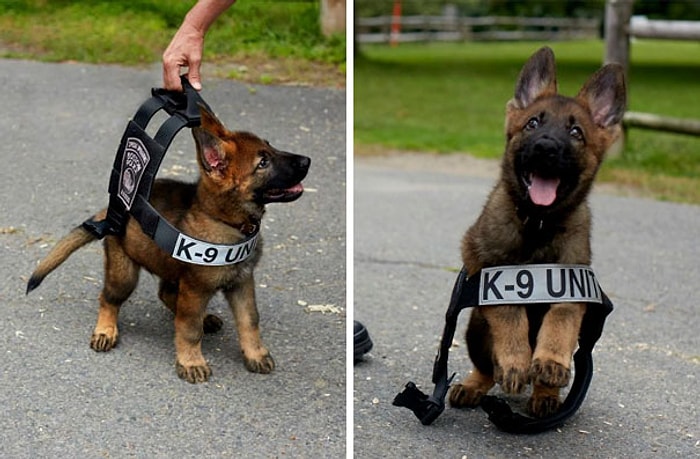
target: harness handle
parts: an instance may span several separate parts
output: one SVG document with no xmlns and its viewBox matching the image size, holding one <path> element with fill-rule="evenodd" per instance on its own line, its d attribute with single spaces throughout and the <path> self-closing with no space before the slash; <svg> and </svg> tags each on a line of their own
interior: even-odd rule
<svg viewBox="0 0 700 459">
<path fill-rule="evenodd" d="M 163 109 L 172 116 L 178 115 L 187 121 L 187 127 L 195 127 L 200 125 L 201 121 L 198 105 L 202 104 L 209 109 L 208 105 L 204 101 L 190 83 L 185 75 L 181 75 L 181 80 L 183 92 L 167 90 L 163 88 L 152 88 L 152 96 L 161 100 Z"/>
</svg>

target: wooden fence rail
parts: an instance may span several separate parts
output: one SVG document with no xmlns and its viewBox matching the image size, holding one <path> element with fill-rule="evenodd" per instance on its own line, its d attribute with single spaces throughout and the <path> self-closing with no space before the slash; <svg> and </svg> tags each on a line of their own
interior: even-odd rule
<svg viewBox="0 0 700 459">
<path fill-rule="evenodd" d="M 653 114 L 629 111 L 625 113 L 623 121 L 626 127 L 635 127 L 645 129 L 655 130 L 681 134 L 700 136 L 700 120 L 675 118 L 673 117 L 661 116 Z"/>
<path fill-rule="evenodd" d="M 629 34 L 634 37 L 639 38 L 660 38 L 674 40 L 700 40 L 700 22 L 696 21 L 664 20 L 650 20 L 645 17 L 637 16 L 633 16 L 630 21 L 629 28 Z"/>
<path fill-rule="evenodd" d="M 562 40 L 600 37 L 601 21 L 597 19 L 578 18 L 492 17 L 463 17 L 448 15 L 446 16 L 403 16 L 396 18 L 389 16 L 358 18 L 356 22 L 356 38 L 359 43 L 386 43 L 391 41 L 402 42 L 431 41 L 510 40 Z M 401 32 L 392 36 L 391 29 L 397 20 Z"/>
</svg>

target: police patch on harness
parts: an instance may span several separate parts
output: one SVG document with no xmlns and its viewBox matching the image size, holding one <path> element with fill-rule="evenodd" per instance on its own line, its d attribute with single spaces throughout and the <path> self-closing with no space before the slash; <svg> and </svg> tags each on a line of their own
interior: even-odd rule
<svg viewBox="0 0 700 459">
<path fill-rule="evenodd" d="M 587 302 L 602 303 L 601 289 L 591 268 L 586 265 L 572 265 L 542 264 L 540 265 L 521 265 L 486 268 L 482 269 L 479 296 L 479 305 L 575 302 Z"/>
<path fill-rule="evenodd" d="M 133 201 L 138 189 L 141 178 L 150 160 L 149 152 L 141 140 L 135 137 L 128 137 L 125 142 L 124 153 L 122 159 L 121 174 L 119 184 L 118 196 L 124 204 L 127 210 L 131 208 Z"/>
</svg>

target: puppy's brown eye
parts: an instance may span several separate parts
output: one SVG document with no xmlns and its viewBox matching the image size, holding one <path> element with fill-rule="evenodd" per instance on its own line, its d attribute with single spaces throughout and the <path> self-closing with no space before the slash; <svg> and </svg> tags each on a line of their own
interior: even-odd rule
<svg viewBox="0 0 700 459">
<path fill-rule="evenodd" d="M 532 130 L 536 129 L 540 126 L 540 122 L 539 118 L 535 117 L 531 117 L 528 121 L 525 127 L 526 130 Z"/>
<path fill-rule="evenodd" d="M 580 127 L 576 126 L 574 126 L 570 128 L 570 136 L 575 139 L 580 141 L 583 140 L 583 132 Z"/>
<path fill-rule="evenodd" d="M 268 158 L 263 156 L 260 160 L 257 166 L 258 169 L 264 169 L 270 166 L 270 162 Z"/>
</svg>

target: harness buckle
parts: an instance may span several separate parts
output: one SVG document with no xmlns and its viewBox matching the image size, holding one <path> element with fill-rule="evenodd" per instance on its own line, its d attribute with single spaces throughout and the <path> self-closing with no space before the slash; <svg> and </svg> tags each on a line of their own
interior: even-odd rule
<svg viewBox="0 0 700 459">
<path fill-rule="evenodd" d="M 423 425 L 430 425 L 434 420 L 438 418 L 445 408 L 444 400 L 439 400 L 433 396 L 429 396 L 418 389 L 413 381 L 406 383 L 404 390 L 396 396 L 392 403 L 394 406 L 405 407 L 413 412 Z"/>
<path fill-rule="evenodd" d="M 450 385 L 456 374 L 454 372 L 449 379 L 443 379 L 436 383 L 436 386 L 432 395 L 428 395 L 424 393 L 418 388 L 414 382 L 410 381 L 406 384 L 404 390 L 395 397 L 392 403 L 394 406 L 405 407 L 411 410 L 424 426 L 430 425 L 440 416 L 445 409 L 445 399 Z"/>
</svg>

